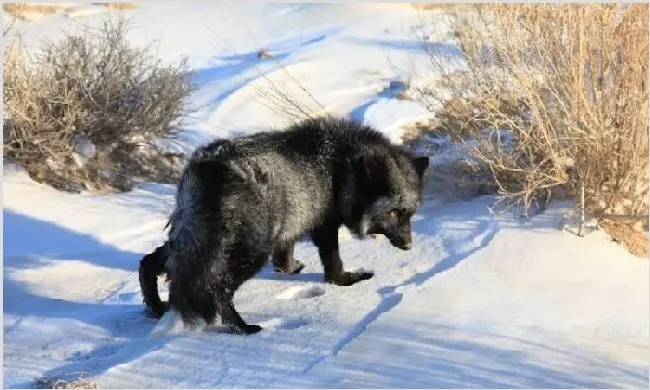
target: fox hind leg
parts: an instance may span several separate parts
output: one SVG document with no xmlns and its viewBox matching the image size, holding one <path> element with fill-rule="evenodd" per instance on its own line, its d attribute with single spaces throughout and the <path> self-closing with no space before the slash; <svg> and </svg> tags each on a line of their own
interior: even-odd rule
<svg viewBox="0 0 650 390">
<path fill-rule="evenodd" d="M 275 248 L 272 255 L 272 260 L 275 272 L 294 274 L 300 273 L 305 266 L 302 262 L 294 258 L 294 252 L 295 242 L 292 242 Z"/>
</svg>

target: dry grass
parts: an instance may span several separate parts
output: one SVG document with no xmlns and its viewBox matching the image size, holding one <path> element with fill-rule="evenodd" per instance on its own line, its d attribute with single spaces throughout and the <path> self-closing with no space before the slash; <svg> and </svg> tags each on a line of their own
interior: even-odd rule
<svg viewBox="0 0 650 390">
<path fill-rule="evenodd" d="M 435 10 L 441 10 L 446 11 L 459 9 L 457 8 L 464 6 L 464 4 L 448 3 L 413 3 L 411 4 L 415 9 L 428 11 Z"/>
<path fill-rule="evenodd" d="M 95 4 L 104 6 L 105 7 L 112 9 L 121 10 L 127 10 L 139 8 L 139 5 L 134 3 L 124 2 L 126 3 L 95 3 Z"/>
<path fill-rule="evenodd" d="M 613 240 L 621 245 L 634 255 L 648 259 L 648 232 L 639 230 L 632 223 L 617 221 L 604 220 L 599 223 L 600 227 L 611 236 Z"/>
<path fill-rule="evenodd" d="M 18 3 L 3 3 L 3 11 L 10 15 L 14 15 L 19 17 L 26 13 L 37 13 L 46 15 L 48 14 L 52 14 L 63 9 L 72 8 L 76 6 L 75 4 L 40 4 Z"/>
<path fill-rule="evenodd" d="M 403 144 L 418 153 L 434 156 L 431 162 L 431 169 L 427 170 L 426 191 L 429 195 L 434 194 L 438 199 L 448 201 L 467 200 L 482 195 L 493 194 L 497 191 L 496 184 L 490 178 L 490 173 L 486 165 L 471 156 L 468 156 L 467 151 L 470 147 L 461 139 L 453 138 L 438 129 L 438 118 L 415 122 L 402 127 L 402 138 Z"/>
<path fill-rule="evenodd" d="M 395 95 L 395 99 L 400 100 L 414 100 L 412 96 L 406 91 L 401 91 Z"/>
<path fill-rule="evenodd" d="M 648 119 L 647 115 L 648 93 L 648 4 L 634 4 L 624 7 L 609 4 L 490 4 L 471 12 L 452 12 L 459 45 L 466 61 L 466 71 L 460 79 L 447 79 L 445 88 L 433 88 L 420 91 L 428 105 L 435 108 L 445 133 L 471 134 L 479 129 L 490 133 L 472 153 L 489 167 L 503 200 L 510 204 L 519 204 L 525 211 L 537 204 L 543 205 L 557 193 L 569 193 L 579 204 L 581 210 L 602 219 L 611 214 L 648 215 Z M 449 72 L 447 59 L 431 53 L 430 63 L 436 72 L 444 74 Z"/>
<path fill-rule="evenodd" d="M 402 127 L 402 141 L 408 145 L 420 141 L 425 133 L 429 130 L 429 124 L 421 122 L 417 122 L 409 124 Z"/>
<path fill-rule="evenodd" d="M 53 14 L 60 11 L 65 12 L 69 14 L 82 5 L 85 5 L 82 3 L 39 3 L 35 4 L 25 3 L 5 3 L 3 6 L 3 11 L 9 15 L 22 19 L 28 19 L 26 20 L 36 19 L 40 17 Z M 136 3 L 92 3 L 98 7 L 104 7 L 117 10 L 127 10 L 134 9 L 139 7 Z"/>
</svg>

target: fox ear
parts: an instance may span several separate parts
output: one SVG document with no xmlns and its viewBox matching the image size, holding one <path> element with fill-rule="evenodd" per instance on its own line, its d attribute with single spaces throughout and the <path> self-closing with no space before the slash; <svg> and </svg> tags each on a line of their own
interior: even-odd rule
<svg viewBox="0 0 650 390">
<path fill-rule="evenodd" d="M 415 168 L 418 175 L 418 176 L 422 177 L 425 171 L 428 167 L 429 165 L 429 157 L 425 156 L 421 157 L 416 157 L 412 159 Z"/>
</svg>

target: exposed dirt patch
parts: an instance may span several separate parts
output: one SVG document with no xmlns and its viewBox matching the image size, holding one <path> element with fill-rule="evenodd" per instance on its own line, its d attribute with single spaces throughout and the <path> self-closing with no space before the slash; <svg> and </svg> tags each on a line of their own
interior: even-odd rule
<svg viewBox="0 0 650 390">
<path fill-rule="evenodd" d="M 90 381 L 84 378 L 84 374 L 82 372 L 77 379 L 68 381 L 63 379 L 53 377 L 47 378 L 42 378 L 37 380 L 37 388 L 44 389 L 97 389 L 99 388 L 96 382 Z"/>
<path fill-rule="evenodd" d="M 257 52 L 257 57 L 260 59 L 269 59 L 275 57 L 269 50 L 263 49 Z"/>
</svg>

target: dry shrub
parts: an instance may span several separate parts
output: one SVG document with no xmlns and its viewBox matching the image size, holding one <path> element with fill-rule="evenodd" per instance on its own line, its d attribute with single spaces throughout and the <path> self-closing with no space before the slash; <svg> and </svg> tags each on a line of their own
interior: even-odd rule
<svg viewBox="0 0 650 390">
<path fill-rule="evenodd" d="M 429 3 L 423 2 L 425 3 L 412 3 L 412 5 L 415 9 L 422 10 L 438 10 L 440 9 L 445 10 L 452 9 L 457 5 L 453 3 Z"/>
<path fill-rule="evenodd" d="M 66 33 L 61 40 L 45 42 L 41 50 L 32 54 L 21 48 L 6 51 L 4 58 L 4 108 L 11 118 L 8 137 L 4 145 L 5 155 L 26 170 L 33 179 L 64 190 L 128 190 L 135 180 L 151 180 L 170 182 L 177 180 L 182 166 L 181 156 L 169 154 L 154 147 L 156 141 L 175 136 L 185 112 L 185 99 L 193 89 L 184 62 L 173 65 L 166 65 L 156 58 L 150 48 L 134 48 L 127 41 L 128 22 L 121 17 L 106 20 L 100 28 L 83 27 L 79 33 Z"/>
<path fill-rule="evenodd" d="M 95 4 L 101 5 L 110 9 L 123 10 L 128 10 L 138 8 L 138 4 L 126 2 L 124 3 L 97 3 Z"/>
<path fill-rule="evenodd" d="M 443 102 L 442 108 L 428 126 L 428 133 L 442 137 L 447 137 L 451 140 L 458 142 L 474 138 L 478 135 L 482 129 L 477 120 L 474 109 L 467 99 L 457 98 L 453 98 Z"/>
<path fill-rule="evenodd" d="M 395 99 L 400 100 L 405 100 L 403 101 L 409 100 L 413 100 L 413 97 L 406 91 L 401 91 L 395 95 Z"/>
<path fill-rule="evenodd" d="M 425 192 L 430 195 L 434 195 L 440 200 L 445 201 L 468 200 L 476 196 L 494 194 L 497 189 L 487 166 L 468 153 L 477 142 L 474 140 L 457 139 L 441 132 L 438 119 L 434 118 L 433 120 L 416 122 L 402 127 L 403 134 L 402 139 L 404 145 L 419 154 L 432 156 L 430 161 L 431 169 L 426 172 L 426 185 Z"/>
<path fill-rule="evenodd" d="M 465 9 L 469 7 L 474 7 L 479 6 L 482 4 L 460 3 L 431 3 L 423 2 L 421 3 L 411 3 L 412 7 L 418 10 L 431 11 L 452 11 Z"/>
<path fill-rule="evenodd" d="M 583 211 L 602 219 L 612 214 L 648 216 L 648 87 L 648 4 L 632 4 L 624 6 L 612 4 L 493 4 L 468 12 L 452 12 L 458 41 L 465 61 L 461 79 L 443 78 L 446 88 L 421 90 L 427 101 L 445 102 L 454 99 L 463 109 L 443 109 L 440 116 L 451 128 L 487 131 L 480 146 L 473 148 L 473 154 L 489 167 L 503 200 L 510 204 L 519 204 L 526 211 L 535 204 L 543 204 L 555 194 L 567 194 L 577 200 Z M 438 72 L 449 73 L 448 63 L 432 56 L 430 63 Z"/>
<path fill-rule="evenodd" d="M 30 13 L 51 14 L 56 12 L 62 9 L 71 8 L 75 5 L 63 4 L 38 4 L 16 3 L 3 3 L 3 11 L 10 15 L 21 17 L 25 13 Z"/>
<path fill-rule="evenodd" d="M 25 3 L 5 3 L 3 6 L 3 11 L 7 14 L 21 18 L 25 18 L 28 14 L 49 15 L 62 10 L 67 11 L 72 10 L 84 4 L 82 3 L 39 3 L 35 4 Z M 128 10 L 138 8 L 138 4 L 126 2 L 128 3 L 93 3 L 93 5 L 106 7 L 106 8 L 118 10 Z"/>
</svg>

